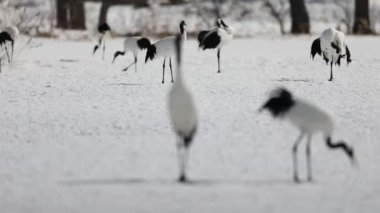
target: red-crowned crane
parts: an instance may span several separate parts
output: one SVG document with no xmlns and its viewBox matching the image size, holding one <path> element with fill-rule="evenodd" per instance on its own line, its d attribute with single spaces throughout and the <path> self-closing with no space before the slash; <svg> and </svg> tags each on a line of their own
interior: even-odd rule
<svg viewBox="0 0 380 213">
<path fill-rule="evenodd" d="M 134 62 L 133 62 L 121 71 L 126 71 L 133 65 L 135 65 L 135 70 L 137 73 L 137 56 L 139 51 L 146 49 L 151 45 L 151 43 L 149 39 L 144 37 L 127 37 L 124 41 L 124 51 L 119 51 L 115 52 L 113 62 L 114 62 L 116 58 L 120 55 L 124 55 L 128 52 L 132 52 L 134 57 Z"/>
<path fill-rule="evenodd" d="M 317 54 L 323 57 L 323 58 L 327 65 L 330 61 L 330 77 L 329 81 L 333 80 L 333 64 L 340 66 L 341 62 L 341 59 L 346 57 L 347 65 L 351 62 L 351 54 L 348 47 L 346 43 L 345 36 L 342 32 L 331 27 L 322 32 L 320 37 L 314 40 L 311 47 L 311 56 L 314 60 L 315 55 Z"/>
<path fill-rule="evenodd" d="M 218 19 L 216 23 L 217 27 L 209 30 L 203 31 L 200 32 L 198 36 L 199 48 L 203 50 L 210 49 L 217 49 L 218 69 L 217 73 L 221 73 L 220 66 L 220 54 L 221 50 L 225 44 L 227 44 L 233 38 L 234 30 L 233 28 L 225 24 L 225 23 L 222 19 Z"/>
<path fill-rule="evenodd" d="M 163 71 L 162 84 L 164 84 L 165 68 L 165 62 L 168 57 L 169 59 L 169 64 L 171 73 L 172 83 L 174 82 L 171 59 L 176 53 L 176 49 L 175 44 L 176 36 L 169 36 L 171 37 L 166 37 L 154 43 L 148 47 L 145 59 L 146 64 L 149 59 L 152 60 L 158 57 L 164 58 L 163 65 Z M 186 25 L 185 21 L 182 20 L 179 25 L 180 31 L 181 32 L 182 42 L 186 42 L 187 38 L 186 29 Z"/>
<path fill-rule="evenodd" d="M 322 132 L 327 146 L 331 149 L 339 149 L 343 151 L 354 164 L 355 162 L 355 157 L 353 148 L 345 143 L 344 141 L 334 142 L 332 140 L 332 136 L 334 129 L 334 124 L 332 119 L 326 112 L 315 106 L 303 100 L 296 98 L 287 90 L 283 88 L 279 88 L 272 91 L 270 97 L 260 109 L 259 111 L 267 110 L 276 118 L 283 118 L 287 120 L 300 130 L 300 135 L 296 140 L 292 150 L 293 160 L 293 170 L 294 168 L 293 178 L 295 182 L 299 182 L 297 154 L 298 146 L 304 136 L 307 137 L 306 149 L 307 169 L 307 180 L 312 182 L 313 178 L 312 176 L 311 153 L 311 139 L 313 134 L 320 132 Z"/>
<path fill-rule="evenodd" d="M 196 107 L 192 96 L 191 92 L 185 83 L 185 79 L 182 72 L 184 71 L 182 68 L 182 58 L 184 58 L 182 52 L 182 48 L 184 40 L 183 36 L 179 36 L 173 41 L 176 48 L 177 56 L 177 73 L 176 80 L 173 87 L 171 89 L 169 95 L 169 113 L 172 125 L 174 130 L 178 137 L 177 147 L 180 170 L 179 181 L 182 182 L 186 182 L 187 178 L 186 174 L 188 161 L 189 149 L 192 142 L 197 129 L 198 120 Z"/>
</svg>

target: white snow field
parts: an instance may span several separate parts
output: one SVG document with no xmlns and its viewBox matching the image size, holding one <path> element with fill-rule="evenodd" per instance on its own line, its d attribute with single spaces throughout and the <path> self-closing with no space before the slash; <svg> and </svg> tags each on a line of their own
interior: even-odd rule
<svg viewBox="0 0 380 213">
<path fill-rule="evenodd" d="M 111 61 L 114 51 L 121 50 L 123 39 L 115 39 L 109 42 L 106 60 L 102 62 L 100 50 L 94 58 L 91 54 L 94 43 L 87 41 L 72 42 L 41 39 L 34 41 L 34 47 L 17 53 L 13 65 L 4 64 L 0 79 L 0 213 L 105 213 L 129 213 L 216 212 L 220 213 L 255 212 L 353 212 L 379 213 L 380 207 L 380 73 L 380 37 L 347 37 L 354 61 L 348 67 L 344 64 L 335 70 L 335 80 L 329 83 L 329 68 L 320 57 L 310 60 L 310 46 L 316 36 L 282 37 L 267 37 L 234 40 L 222 50 L 222 74 L 217 74 L 216 51 L 198 52 L 196 41 L 188 41 L 184 67 L 186 80 L 195 98 L 200 118 L 199 129 L 190 151 L 189 184 L 182 185 L 176 182 L 178 171 L 175 137 L 169 122 L 167 107 L 168 90 L 171 86 L 169 68 L 166 73 L 166 83 L 161 85 L 162 59 L 144 65 L 144 53 L 140 55 L 138 73 L 132 67 L 126 72 L 121 72 L 122 68 L 133 61 L 132 56 L 120 57 L 112 66 Z M 334 141 L 343 139 L 354 147 L 360 165 L 354 168 L 342 151 L 329 150 L 319 134 L 314 136 L 312 144 L 314 183 L 292 183 L 292 167 L 291 148 L 299 132 L 286 122 L 274 120 L 268 113 L 257 114 L 257 109 L 263 104 L 270 90 L 278 86 L 285 86 L 297 95 L 314 103 L 333 114 L 337 124 Z M 305 151 L 303 143 L 299 148 L 301 178 L 305 178 Z"/>
</svg>

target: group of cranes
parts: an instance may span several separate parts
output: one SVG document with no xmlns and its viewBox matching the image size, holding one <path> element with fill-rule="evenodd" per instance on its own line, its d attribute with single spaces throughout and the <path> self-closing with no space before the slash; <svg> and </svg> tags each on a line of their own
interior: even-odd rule
<svg viewBox="0 0 380 213">
<path fill-rule="evenodd" d="M 187 182 L 186 172 L 189 154 L 189 148 L 197 131 L 197 126 L 198 120 L 196 106 L 191 93 L 185 82 L 183 74 L 183 44 L 187 41 L 186 28 L 186 23 L 182 20 L 179 25 L 180 33 L 178 36 L 174 36 L 166 37 L 152 44 L 148 38 L 140 37 L 129 37 L 124 40 L 124 51 L 117 51 L 114 55 L 114 61 L 119 55 L 123 55 L 129 51 L 133 53 L 134 57 L 134 62 L 122 70 L 125 71 L 134 64 L 137 72 L 137 53 L 142 50 L 147 49 L 145 59 L 145 63 L 156 58 L 163 58 L 163 72 L 162 83 L 164 83 L 165 69 L 165 63 L 168 58 L 171 74 L 171 81 L 174 85 L 170 90 L 168 103 L 170 119 L 178 139 L 177 146 L 179 166 L 179 182 Z M 328 114 L 321 109 L 301 99 L 295 98 L 290 91 L 284 88 L 276 88 L 271 93 L 270 97 L 258 111 L 268 110 L 275 118 L 282 118 L 287 120 L 300 130 L 300 135 L 296 140 L 292 149 L 293 163 L 293 179 L 296 183 L 301 181 L 298 175 L 298 161 L 297 154 L 298 146 L 305 135 L 307 138 L 306 144 L 307 176 L 307 181 L 313 181 L 311 158 L 311 140 L 313 135 L 319 132 L 323 133 L 326 144 L 330 149 L 341 149 L 349 158 L 355 164 L 355 157 L 353 148 L 345 142 L 332 142 L 332 137 L 334 126 L 332 119 Z M 321 36 L 313 41 L 311 48 L 311 56 L 313 60 L 316 54 L 322 56 L 326 63 L 330 63 L 330 77 L 329 81 L 333 81 L 333 72 L 332 67 L 334 64 L 340 66 L 342 58 L 346 58 L 348 65 L 351 61 L 351 54 L 345 40 L 345 35 L 341 32 L 332 28 L 328 28 L 323 32 Z M 221 73 L 220 62 L 220 53 L 223 46 L 233 39 L 234 29 L 226 24 L 222 19 L 217 19 L 215 27 L 208 30 L 201 31 L 197 38 L 200 50 L 217 49 L 218 71 L 216 72 Z M 101 25 L 99 29 L 100 36 L 99 43 L 94 49 L 94 53 L 103 40 L 103 51 L 105 48 L 104 31 L 100 31 L 101 28 L 109 31 L 110 27 L 105 27 Z M 172 57 L 176 56 L 177 68 L 177 75 L 175 83 L 174 80 L 172 66 Z"/>
<path fill-rule="evenodd" d="M 174 42 L 175 36 L 170 36 L 157 41 L 152 44 L 148 38 L 142 37 L 126 37 L 124 43 L 124 51 L 119 51 L 115 52 L 113 62 L 120 55 L 124 55 L 128 52 L 132 52 L 134 57 L 134 62 L 133 62 L 121 71 L 127 71 L 131 65 L 135 65 L 135 71 L 137 71 L 137 55 L 139 51 L 147 49 L 145 60 L 146 63 L 157 58 L 163 58 L 163 72 L 162 83 L 164 83 L 165 65 L 166 59 L 169 59 L 169 66 L 171 73 L 171 82 L 174 82 L 171 59 L 175 54 Z M 341 59 L 345 57 L 348 65 L 351 61 L 351 54 L 345 40 L 345 35 L 341 32 L 331 27 L 323 32 L 320 37 L 314 40 L 311 47 L 311 56 L 313 60 L 317 54 L 322 56 L 326 64 L 330 63 L 330 76 L 329 81 L 333 81 L 333 65 L 341 66 Z M 223 46 L 233 39 L 234 29 L 226 24 L 222 19 L 217 19 L 215 27 L 211 29 L 202 31 L 199 33 L 197 38 L 199 45 L 199 49 L 205 50 L 210 49 L 217 49 L 218 71 L 219 74 L 221 72 L 220 65 L 220 53 Z M 98 26 L 99 39 L 93 50 L 93 55 L 101 45 L 103 47 L 103 58 L 104 60 L 105 44 L 105 36 L 112 30 L 106 22 Z M 185 41 L 187 40 L 186 27 L 185 21 L 181 21 L 179 25 L 181 35 Z"/>
<path fill-rule="evenodd" d="M 300 130 L 300 135 L 297 139 L 292 149 L 293 163 L 293 180 L 298 183 L 300 180 L 298 173 L 298 165 L 297 150 L 302 138 L 307 137 L 306 149 L 307 169 L 307 181 L 313 181 L 311 157 L 311 140 L 313 135 L 319 132 L 323 133 L 326 144 L 330 149 L 341 149 L 355 165 L 356 159 L 353 148 L 345 142 L 341 141 L 336 143 L 332 142 L 332 136 L 334 129 L 334 124 L 331 116 L 321 109 L 312 104 L 300 99 L 294 97 L 288 89 L 278 88 L 272 91 L 270 97 L 258 111 L 268 110 L 275 118 L 283 118 L 287 120 Z M 196 106 L 190 91 L 184 82 L 182 61 L 183 55 L 182 50 L 183 42 L 186 37 L 181 34 L 176 38 L 172 37 L 171 39 L 166 41 L 167 45 L 175 45 L 177 58 L 177 76 L 176 81 L 169 94 L 169 113 L 172 125 L 178 139 L 177 146 L 179 165 L 180 167 L 179 182 L 187 182 L 186 170 L 188 161 L 188 156 L 189 148 L 196 132 L 198 120 Z M 340 58 L 347 57 L 347 63 L 351 62 L 351 56 L 342 33 L 331 28 L 322 33 L 320 47 L 316 47 L 316 42 L 313 42 L 312 49 L 312 57 L 317 53 L 323 54 L 325 60 L 329 60 L 331 64 L 335 63 L 340 66 Z M 232 37 L 220 29 L 223 25 L 224 30 L 229 28 L 222 20 L 217 20 L 217 28 L 201 32 L 198 37 L 199 47 L 203 49 L 218 48 L 218 72 L 220 72 L 219 58 L 220 50 L 224 43 L 232 38 Z M 325 45 L 331 42 L 331 46 Z"/>
<path fill-rule="evenodd" d="M 152 61 L 157 58 L 163 58 L 163 68 L 162 85 L 165 81 L 165 62 L 169 59 L 169 66 L 171 74 L 171 80 L 172 84 L 174 81 L 172 65 L 172 57 L 174 57 L 176 52 L 174 42 L 177 36 L 171 36 L 160 39 L 153 44 L 147 37 L 127 37 L 124 41 L 124 51 L 119 51 L 115 52 L 113 62 L 120 55 L 124 55 L 128 52 L 132 53 L 134 57 L 134 62 L 133 62 L 121 71 L 126 71 L 133 65 L 135 65 L 135 71 L 137 71 L 138 52 L 146 49 L 145 64 L 150 60 Z M 223 46 L 233 38 L 234 29 L 226 24 L 221 18 L 216 21 L 216 27 L 209 30 L 201 31 L 198 36 L 199 48 L 203 50 L 210 49 L 217 49 L 218 69 L 218 73 L 220 73 L 220 52 Z M 111 30 L 107 23 L 104 23 L 98 26 L 99 39 L 93 50 L 94 55 L 99 47 L 103 46 L 103 58 L 104 60 L 105 42 L 106 42 L 104 38 Z M 183 42 L 187 40 L 186 23 L 182 20 L 179 24 L 180 36 L 181 34 Z"/>
<path fill-rule="evenodd" d="M 183 64 L 184 54 L 183 48 L 187 38 L 185 21 L 181 21 L 179 25 L 180 32 L 178 36 L 172 36 L 161 39 L 153 43 L 146 37 L 129 37 L 124 40 L 124 50 L 115 52 L 113 59 L 113 63 L 119 55 L 124 55 L 128 52 L 132 52 L 135 60 L 122 71 L 127 71 L 133 64 L 137 73 L 137 56 L 139 51 L 146 49 L 145 63 L 156 58 L 163 58 L 163 72 L 162 83 L 164 83 L 165 67 L 165 63 L 168 58 L 172 81 L 174 84 L 169 93 L 168 100 L 169 116 L 175 132 L 178 138 L 177 147 L 180 170 L 179 179 L 180 182 L 186 182 L 188 178 L 186 174 L 189 154 L 189 148 L 196 134 L 198 125 L 198 119 L 196 103 L 192 97 L 192 92 L 186 84 L 185 78 L 183 74 L 184 70 Z M 300 134 L 295 143 L 292 150 L 294 172 L 293 176 L 294 182 L 299 182 L 297 151 L 302 138 L 307 137 L 306 145 L 307 175 L 307 181 L 313 181 L 311 159 L 311 139 L 314 134 L 319 132 L 323 133 L 326 144 L 330 149 L 341 149 L 349 158 L 354 164 L 356 160 L 353 147 L 342 141 L 336 143 L 332 142 L 332 135 L 334 131 L 334 124 L 330 115 L 314 105 L 294 96 L 290 91 L 284 88 L 276 88 L 271 93 L 269 98 L 258 111 L 268 110 L 274 118 L 282 118 L 287 120 L 300 130 Z M 311 48 L 311 56 L 314 60 L 315 55 L 321 55 L 327 64 L 330 63 L 330 81 L 334 80 L 332 68 L 334 64 L 340 66 L 342 57 L 346 59 L 348 65 L 351 61 L 351 54 L 345 40 L 345 34 L 332 28 L 329 28 L 323 32 L 321 36 L 313 41 Z M 197 38 L 199 45 L 199 49 L 205 50 L 210 49 L 217 49 L 218 71 L 216 72 L 221 73 L 220 64 L 220 54 L 222 47 L 233 38 L 234 29 L 226 24 L 222 19 L 218 19 L 214 28 L 200 32 Z M 9 63 L 12 62 L 14 49 L 15 40 L 19 32 L 16 27 L 6 27 L 0 34 L 0 73 L 1 71 L 1 59 L 6 56 Z M 106 48 L 105 37 L 110 33 L 111 29 L 107 23 L 99 25 L 98 30 L 100 36 L 98 41 L 93 50 L 93 55 L 101 46 L 103 49 L 103 60 Z M 172 64 L 172 57 L 176 57 L 177 70 L 175 83 L 173 75 Z"/>
</svg>

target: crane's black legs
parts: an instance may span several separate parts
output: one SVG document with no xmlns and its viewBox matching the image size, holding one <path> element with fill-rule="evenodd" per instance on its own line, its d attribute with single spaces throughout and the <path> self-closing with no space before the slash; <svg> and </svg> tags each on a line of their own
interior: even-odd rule
<svg viewBox="0 0 380 213">
<path fill-rule="evenodd" d="M 14 46 L 15 45 L 11 44 L 11 51 L 9 56 L 8 48 L 6 46 L 5 49 L 8 59 L 8 61 L 10 64 L 13 60 L 14 50 Z"/>
<path fill-rule="evenodd" d="M 330 77 L 329 81 L 332 81 L 333 79 L 333 63 L 331 60 L 330 65 Z"/>
<path fill-rule="evenodd" d="M 105 33 L 102 33 L 102 34 L 99 40 L 99 48 L 102 44 L 103 41 L 103 53 L 102 58 L 104 61 L 105 55 L 105 47 L 106 49 L 105 45 L 105 41 L 104 36 L 105 38 Z"/>
<path fill-rule="evenodd" d="M 127 67 L 122 70 L 123 71 L 127 71 L 132 65 L 136 64 L 136 60 L 135 62 L 133 62 L 127 66 Z"/>
<path fill-rule="evenodd" d="M 188 147 L 186 147 L 184 142 L 184 138 L 180 138 L 178 144 L 177 142 L 178 159 L 180 171 L 179 177 L 178 181 L 183 183 L 186 182 L 187 182 L 187 178 L 186 173 L 188 158 Z"/>
<path fill-rule="evenodd" d="M 311 154 L 311 147 L 310 149 L 311 143 L 311 136 L 312 135 L 308 134 L 307 139 L 306 149 L 307 165 L 307 179 L 309 182 L 313 181 L 312 172 Z"/>
<path fill-rule="evenodd" d="M 171 74 L 171 80 L 172 78 L 171 82 L 174 83 L 173 76 L 172 68 L 171 57 L 169 63 Z"/>
<path fill-rule="evenodd" d="M 163 71 L 162 84 L 164 84 L 164 80 L 165 70 L 165 62 L 166 58 L 164 58 L 163 65 Z"/>
<path fill-rule="evenodd" d="M 220 49 L 218 49 L 217 52 L 218 66 L 218 73 L 222 72 L 220 70 Z"/>
<path fill-rule="evenodd" d="M 135 56 L 135 61 L 133 62 L 125 68 L 122 70 L 124 72 L 128 70 L 131 66 L 137 63 L 137 56 Z M 135 67 L 135 71 L 137 72 L 137 64 Z"/>
<path fill-rule="evenodd" d="M 134 60 L 135 68 L 135 72 L 137 72 L 137 56 L 138 55 L 134 54 Z"/>
<path fill-rule="evenodd" d="M 100 48 L 101 47 L 103 38 L 104 35 L 101 35 L 99 39 L 98 44 L 95 45 L 93 51 L 93 55 L 95 55 L 95 54 L 99 47 Z"/>
<path fill-rule="evenodd" d="M 0 74 L 1 72 L 1 57 L 0 59 Z"/>
<path fill-rule="evenodd" d="M 11 51 L 12 51 L 11 54 L 11 63 L 13 61 L 14 49 L 14 44 L 12 44 Z"/>
<path fill-rule="evenodd" d="M 5 46 L 5 50 L 7 57 L 8 63 L 11 63 L 11 59 L 9 54 L 7 46 Z"/>
<path fill-rule="evenodd" d="M 294 144 L 292 149 L 293 163 L 293 178 L 296 183 L 300 182 L 299 181 L 298 172 L 298 167 L 297 152 L 298 146 L 301 141 L 301 140 L 304 135 L 304 134 L 302 131 L 301 133 L 297 139 L 296 138 L 295 144 Z"/>
<path fill-rule="evenodd" d="M 102 58 L 104 61 L 105 57 L 105 51 L 106 45 L 105 47 L 105 42 L 103 39 L 103 53 Z"/>
</svg>

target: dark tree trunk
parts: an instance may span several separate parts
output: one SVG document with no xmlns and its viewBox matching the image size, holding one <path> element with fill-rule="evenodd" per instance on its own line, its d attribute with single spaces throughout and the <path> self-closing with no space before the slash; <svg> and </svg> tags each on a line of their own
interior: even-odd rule
<svg viewBox="0 0 380 213">
<path fill-rule="evenodd" d="M 85 28 L 85 16 L 84 3 L 83 1 L 71 0 L 70 3 L 70 28 L 73 29 L 77 29 L 84 30 Z"/>
<path fill-rule="evenodd" d="M 304 1 L 305 0 L 290 0 L 291 12 L 292 26 L 291 33 L 295 34 L 310 33 L 310 29 L 309 18 Z"/>
<path fill-rule="evenodd" d="M 356 0 L 355 3 L 355 19 L 353 28 L 353 32 L 356 34 L 368 34 L 372 33 L 371 29 L 370 28 L 369 9 L 369 1 L 367 0 Z"/>
<path fill-rule="evenodd" d="M 111 5 L 110 1 L 104 0 L 102 2 L 102 4 L 100 12 L 99 20 L 99 24 L 105 23 L 107 20 L 107 18 L 108 10 Z"/>
<path fill-rule="evenodd" d="M 68 8 L 67 0 L 57 0 L 57 5 L 56 3 L 57 11 L 57 27 L 60 28 L 67 29 L 68 27 L 68 18 L 67 14 Z"/>
</svg>

